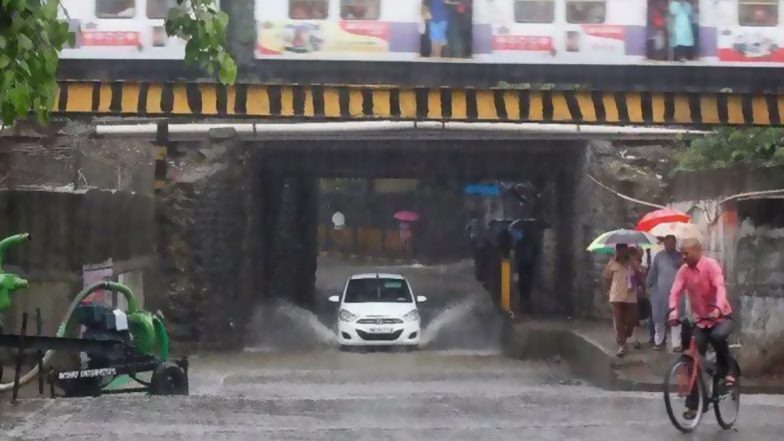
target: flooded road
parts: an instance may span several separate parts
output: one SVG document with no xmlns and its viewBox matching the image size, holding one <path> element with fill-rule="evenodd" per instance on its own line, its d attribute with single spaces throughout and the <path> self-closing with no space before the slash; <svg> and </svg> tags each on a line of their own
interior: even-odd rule
<svg viewBox="0 0 784 441">
<path fill-rule="evenodd" d="M 473 280 L 470 266 L 465 262 L 435 267 L 406 266 L 378 269 L 407 275 L 416 293 L 430 297 L 423 311 L 423 330 L 428 342 L 420 352 L 389 352 L 349 353 L 339 351 L 334 343 L 334 307 L 324 302 L 315 314 L 286 304 L 270 304 L 261 309 L 252 327 L 248 345 L 244 352 L 200 354 L 191 357 L 191 397 L 106 396 L 89 399 L 26 400 L 11 406 L 7 396 L 0 397 L 0 440 L 28 441 L 59 440 L 89 441 L 262 440 L 323 440 L 328 441 L 443 440 L 559 440 L 684 440 L 668 422 L 660 394 L 610 392 L 597 389 L 572 377 L 563 363 L 510 360 L 500 354 L 498 336 L 501 321 L 480 286 Z M 694 440 L 778 440 L 784 428 L 784 396 L 744 396 L 738 431 L 720 431 L 711 413 L 704 420 Z M 347 276 L 369 268 L 321 262 L 318 277 L 322 300 L 341 290 Z"/>
<path fill-rule="evenodd" d="M 0 404 L 0 440 L 124 440 L 340 440 L 596 440 L 684 440 L 669 424 L 660 394 L 604 392 L 571 379 L 563 365 L 514 361 L 489 353 L 472 353 L 464 351 L 353 354 L 323 351 L 291 354 L 251 353 L 196 356 L 193 360 L 192 397 L 107 396 L 93 399 L 27 400 L 20 405 Z M 693 440 L 780 440 L 784 404 L 782 397 L 745 397 L 738 431 L 721 432 L 710 414 Z"/>
</svg>

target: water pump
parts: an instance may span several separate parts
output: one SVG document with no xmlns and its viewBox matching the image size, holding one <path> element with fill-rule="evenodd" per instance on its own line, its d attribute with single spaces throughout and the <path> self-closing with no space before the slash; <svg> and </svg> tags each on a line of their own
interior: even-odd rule
<svg viewBox="0 0 784 441">
<path fill-rule="evenodd" d="M 103 281 L 92 284 L 78 293 L 71 303 L 58 328 L 55 337 L 27 337 L 29 344 L 36 344 L 47 349 L 41 364 L 46 366 L 54 353 L 54 347 L 65 347 L 87 354 L 87 369 L 117 366 L 124 366 L 121 370 L 140 372 L 153 369 L 153 379 L 150 385 L 150 393 L 187 393 L 187 360 L 172 363 L 167 361 L 169 357 L 169 340 L 161 314 L 154 314 L 140 308 L 132 291 L 125 285 L 110 281 Z M 2 270 L 2 260 L 8 248 L 30 239 L 30 234 L 19 234 L 0 240 L 0 313 L 12 305 L 12 293 L 28 286 L 27 280 Z M 114 310 L 101 306 L 82 303 L 89 295 L 100 290 L 111 291 L 123 296 L 127 304 L 126 311 Z M 86 328 L 80 340 L 66 338 L 67 328 L 75 321 Z M 21 378 L 19 385 L 27 384 L 36 377 L 39 367 L 35 366 Z M 0 393 L 12 389 L 13 383 L 0 383 Z M 118 347 L 126 348 L 119 353 L 94 348 Z M 3 338 L 8 341 L 19 342 L 18 336 L 6 334 Z M 138 366 L 141 359 L 146 369 L 128 368 L 129 363 Z M 4 331 L 0 322 L 0 335 Z M 85 350 L 86 346 L 93 350 Z"/>
</svg>

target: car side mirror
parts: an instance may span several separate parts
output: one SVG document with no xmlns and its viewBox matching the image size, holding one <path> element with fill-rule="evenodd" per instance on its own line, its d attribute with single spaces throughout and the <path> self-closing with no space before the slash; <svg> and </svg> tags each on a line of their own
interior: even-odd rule
<svg viewBox="0 0 784 441">
<path fill-rule="evenodd" d="M 427 301 L 427 297 L 423 296 L 417 296 L 417 303 L 423 303 Z"/>
<path fill-rule="evenodd" d="M 330 296 L 328 299 L 329 302 L 334 303 L 339 303 L 340 301 L 340 296 L 334 295 L 335 296 Z"/>
</svg>

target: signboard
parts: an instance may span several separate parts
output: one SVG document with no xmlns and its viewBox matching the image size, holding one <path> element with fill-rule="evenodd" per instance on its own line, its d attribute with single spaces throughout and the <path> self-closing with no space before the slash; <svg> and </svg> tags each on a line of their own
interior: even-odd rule
<svg viewBox="0 0 784 441">
<path fill-rule="evenodd" d="M 500 191 L 499 187 L 495 184 L 470 184 L 465 187 L 465 193 L 470 195 L 491 196 L 500 196 Z"/>
<path fill-rule="evenodd" d="M 113 281 L 113 265 L 111 259 L 99 264 L 83 266 L 83 289 L 95 283 L 102 281 Z M 111 296 L 107 296 L 105 290 L 98 290 L 86 297 L 83 301 L 83 303 L 89 303 L 106 306 L 107 307 L 112 307 L 112 300 Z"/>
</svg>

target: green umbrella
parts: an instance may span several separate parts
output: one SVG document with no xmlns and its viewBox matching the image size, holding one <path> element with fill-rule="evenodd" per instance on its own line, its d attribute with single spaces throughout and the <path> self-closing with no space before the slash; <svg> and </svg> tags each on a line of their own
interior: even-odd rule
<svg viewBox="0 0 784 441">
<path fill-rule="evenodd" d="M 657 242 L 656 237 L 646 232 L 632 230 L 620 229 L 604 233 L 598 237 L 585 249 L 590 252 L 612 254 L 615 250 L 616 244 L 624 244 L 643 249 L 649 249 L 655 246 Z"/>
</svg>

